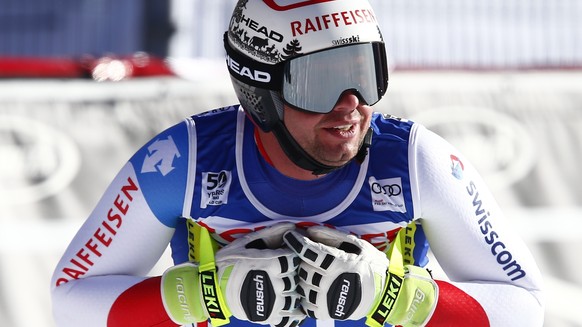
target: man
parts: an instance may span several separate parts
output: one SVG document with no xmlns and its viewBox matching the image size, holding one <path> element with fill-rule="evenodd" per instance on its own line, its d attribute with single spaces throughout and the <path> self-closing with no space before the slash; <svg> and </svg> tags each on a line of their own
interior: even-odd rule
<svg viewBox="0 0 582 327">
<path fill-rule="evenodd" d="M 542 326 L 543 304 L 540 273 L 526 246 L 506 224 L 501 211 L 478 173 L 455 148 L 419 124 L 373 112 L 372 107 L 386 92 L 388 76 L 384 44 L 374 12 L 366 1 L 340 0 L 299 1 L 241 0 L 237 4 L 224 40 L 232 83 L 241 104 L 193 116 L 154 137 L 122 168 L 59 262 L 52 280 L 54 312 L 58 326 L 173 326 L 180 324 L 247 326 L 266 323 L 275 326 L 391 326 Z M 144 277 L 170 243 L 175 265 L 158 277 Z M 428 244 L 450 280 L 434 280 L 426 269 Z"/>
</svg>

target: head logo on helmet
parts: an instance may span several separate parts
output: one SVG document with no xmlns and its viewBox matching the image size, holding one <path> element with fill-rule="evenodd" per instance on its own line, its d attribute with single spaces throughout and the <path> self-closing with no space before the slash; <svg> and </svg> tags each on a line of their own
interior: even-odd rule
<svg viewBox="0 0 582 327">
<path fill-rule="evenodd" d="M 253 3 L 249 4 L 247 0 L 239 1 L 234 11 L 231 19 L 228 33 L 229 39 L 234 46 L 240 51 L 244 53 L 250 54 L 257 60 L 268 63 L 275 63 L 279 61 L 279 51 L 276 45 L 281 43 L 284 39 L 283 35 L 275 29 L 263 24 L 260 15 L 252 15 L 252 9 L 250 14 L 247 6 L 253 6 L 257 4 Z M 252 2 L 260 2 L 256 0 Z"/>
</svg>

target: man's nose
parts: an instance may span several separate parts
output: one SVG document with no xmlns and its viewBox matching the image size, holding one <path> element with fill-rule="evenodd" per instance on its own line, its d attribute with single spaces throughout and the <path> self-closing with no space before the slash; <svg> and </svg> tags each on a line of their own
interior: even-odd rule
<svg viewBox="0 0 582 327">
<path fill-rule="evenodd" d="M 346 90 L 340 96 L 338 100 L 333 109 L 333 111 L 351 111 L 356 110 L 356 109 L 360 103 L 360 101 L 358 97 L 355 93 L 354 91 Z"/>
</svg>

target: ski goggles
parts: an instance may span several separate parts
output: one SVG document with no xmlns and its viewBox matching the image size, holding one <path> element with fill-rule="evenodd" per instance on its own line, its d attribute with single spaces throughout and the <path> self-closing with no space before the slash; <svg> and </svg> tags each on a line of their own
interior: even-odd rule
<svg viewBox="0 0 582 327">
<path fill-rule="evenodd" d="M 298 56 L 274 65 L 270 65 L 252 60 L 242 55 L 231 47 L 225 34 L 225 47 L 227 54 L 227 65 L 231 76 L 240 81 L 249 85 L 279 92 L 286 104 L 304 111 L 316 113 L 328 113 L 333 109 L 343 93 L 347 91 L 356 94 L 361 101 L 370 106 L 378 102 L 386 92 L 388 81 L 388 73 L 385 49 L 383 42 L 362 43 L 346 45 Z"/>
</svg>

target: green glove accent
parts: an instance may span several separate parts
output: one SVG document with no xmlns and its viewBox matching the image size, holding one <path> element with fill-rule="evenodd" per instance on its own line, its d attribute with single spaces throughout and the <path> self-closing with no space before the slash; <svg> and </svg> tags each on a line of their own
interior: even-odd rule
<svg viewBox="0 0 582 327">
<path fill-rule="evenodd" d="M 186 263 L 169 268 L 163 275 L 161 284 L 162 288 L 162 297 L 164 305 L 171 319 L 176 323 L 182 325 L 205 321 L 208 317 L 201 302 L 198 266 L 192 263 Z"/>
<path fill-rule="evenodd" d="M 214 256 L 218 246 L 211 237 L 208 230 L 195 223 L 188 223 L 189 233 L 196 251 L 190 259 L 196 261 L 181 264 L 170 268 L 164 272 L 161 283 L 162 299 L 166 310 L 171 319 L 176 323 L 182 325 L 211 320 L 212 325 L 218 327 L 229 323 L 231 314 L 224 300 L 217 276 Z"/>
<path fill-rule="evenodd" d="M 395 298 L 392 298 L 392 293 L 385 294 L 379 308 L 385 306 L 384 311 L 388 314 L 385 321 L 391 324 L 409 327 L 424 326 L 430 318 L 435 308 L 438 297 L 438 287 L 426 269 L 415 266 L 408 265 L 404 267 L 405 273 L 400 289 Z M 394 301 L 391 310 L 386 305 L 390 305 L 391 301 Z M 392 276 L 390 276 L 389 283 L 392 281 Z M 389 284 L 389 287 L 397 286 Z"/>
<path fill-rule="evenodd" d="M 393 325 L 399 325 L 405 327 L 411 327 L 424 326 L 433 314 L 438 298 L 438 286 L 434 281 L 427 270 L 417 266 L 403 264 L 402 247 L 404 234 L 403 229 L 398 233 L 388 253 L 390 262 L 383 294 L 374 308 L 367 316 L 366 325 L 373 327 L 381 327 L 387 322 Z"/>
<path fill-rule="evenodd" d="M 200 273 L 200 280 L 202 291 L 203 302 L 211 322 L 212 326 L 219 327 L 223 325 L 229 324 L 231 313 L 222 294 L 220 286 L 220 282 L 217 276 L 217 270 L 215 260 L 215 253 L 217 250 L 217 245 L 210 235 L 207 229 L 196 224 L 197 227 L 195 233 L 199 242 L 199 249 L 204 249 L 204 251 L 200 251 L 200 265 L 199 269 Z"/>
</svg>

